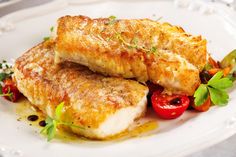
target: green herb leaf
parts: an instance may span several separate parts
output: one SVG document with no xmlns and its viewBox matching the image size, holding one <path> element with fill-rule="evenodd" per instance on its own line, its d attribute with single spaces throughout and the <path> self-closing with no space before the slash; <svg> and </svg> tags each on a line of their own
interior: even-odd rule
<svg viewBox="0 0 236 157">
<path fill-rule="evenodd" d="M 53 118 L 52 118 L 49 116 L 48 116 L 45 121 L 47 125 L 48 124 L 52 124 L 53 122 Z"/>
<path fill-rule="evenodd" d="M 56 131 L 56 127 L 57 125 L 55 121 L 53 121 L 53 124 L 48 127 L 47 132 L 47 141 L 51 141 L 55 136 Z"/>
<path fill-rule="evenodd" d="M 60 116 L 61 117 L 64 105 L 64 102 L 61 102 L 57 107 L 55 111 L 57 121 L 58 120 L 60 120 Z"/>
<path fill-rule="evenodd" d="M 47 137 L 47 140 L 50 141 L 54 138 L 56 134 L 58 124 L 59 125 L 65 125 L 71 127 L 75 127 L 80 129 L 84 129 L 83 127 L 75 125 L 72 122 L 72 124 L 61 121 L 61 116 L 63 111 L 64 103 L 65 102 L 61 102 L 56 108 L 55 110 L 55 114 L 54 114 L 56 118 L 56 119 L 51 118 L 53 117 L 48 116 L 45 121 L 46 122 L 46 126 L 39 132 L 42 133 L 46 133 Z"/>
<path fill-rule="evenodd" d="M 195 92 L 194 95 L 194 99 L 195 97 L 194 102 L 196 106 L 198 106 L 202 105 L 206 100 L 208 97 L 209 91 L 208 93 L 207 85 L 203 84 L 201 84 Z"/>
<path fill-rule="evenodd" d="M 211 84 L 215 82 L 213 81 L 216 81 L 220 79 L 221 77 L 222 79 L 223 73 L 224 72 L 220 71 L 216 73 L 208 82 L 208 84 Z"/>
<path fill-rule="evenodd" d="M 116 21 L 116 16 L 113 16 L 113 15 L 109 17 L 109 21 L 110 20 L 108 23 L 108 25 L 114 24 Z"/>
<path fill-rule="evenodd" d="M 150 51 L 153 53 L 157 51 L 157 47 L 153 46 L 153 48 L 152 46 Z"/>
<path fill-rule="evenodd" d="M 226 91 L 224 91 L 217 89 L 209 87 L 208 87 L 210 94 L 211 101 L 216 105 L 223 106 L 225 106 L 228 102 L 229 97 Z"/>
<path fill-rule="evenodd" d="M 207 84 L 201 84 L 197 90 L 196 90 L 194 95 L 195 99 L 194 101 L 196 106 L 198 106 L 202 105 L 207 98 L 207 97 L 210 92 L 210 97 L 212 102 L 216 105 L 223 106 L 227 104 L 228 102 L 229 97 L 226 91 L 225 90 L 233 86 L 233 81 L 228 77 L 221 78 L 223 77 L 223 72 L 221 71 L 219 72 L 218 72 L 209 80 Z"/>
<path fill-rule="evenodd" d="M 53 32 L 54 28 L 53 26 L 50 28 L 50 32 Z"/>
<path fill-rule="evenodd" d="M 108 17 L 110 18 L 108 19 L 112 19 L 112 20 L 116 19 L 116 16 L 112 15 Z"/>
<path fill-rule="evenodd" d="M 221 89 L 219 90 L 223 89 L 226 89 L 233 86 L 233 84 L 232 80 L 231 80 L 228 78 L 222 78 L 222 79 L 211 81 L 208 82 L 208 85 L 217 89 Z"/>
<path fill-rule="evenodd" d="M 52 125 L 53 125 L 53 119 L 52 118 L 48 116 L 45 121 L 46 122 L 46 126 L 40 131 L 40 133 L 44 133 L 47 132 L 48 128 Z"/>
<path fill-rule="evenodd" d="M 44 37 L 43 40 L 46 41 L 50 39 L 50 37 Z"/>
<path fill-rule="evenodd" d="M 8 76 L 6 73 L 2 72 L 1 74 L 0 72 L 0 81 L 1 81 L 5 80 Z"/>
</svg>

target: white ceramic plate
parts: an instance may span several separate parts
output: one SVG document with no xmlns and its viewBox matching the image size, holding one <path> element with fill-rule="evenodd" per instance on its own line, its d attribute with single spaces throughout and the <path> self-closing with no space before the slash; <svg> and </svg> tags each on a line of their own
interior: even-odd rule
<svg viewBox="0 0 236 157">
<path fill-rule="evenodd" d="M 5 0 L 1 1 L 0 2 L 0 8 L 2 8 L 9 5 L 19 2 L 21 0 L 11 0 L 5 1 L 7 0 L 3 1 Z"/>
<path fill-rule="evenodd" d="M 188 112 L 177 119 L 168 121 L 158 120 L 159 126 L 157 133 L 151 136 L 130 139 L 125 141 L 113 142 L 79 142 L 67 143 L 58 141 L 46 142 L 45 138 L 40 135 L 38 129 L 30 126 L 26 123 L 17 121 L 17 116 L 14 111 L 15 109 L 15 104 L 10 103 L 1 98 L 0 103 L 0 154 L 5 157 L 9 156 L 38 157 L 46 156 L 55 157 L 63 157 L 67 156 L 72 157 L 80 156 L 85 157 L 102 157 L 106 156 L 113 157 L 129 156 L 142 157 L 168 157 L 173 156 L 177 157 L 189 154 L 216 143 L 232 135 L 236 132 L 236 90 L 230 92 L 230 101 L 227 107 L 212 107 L 211 110 L 205 113 L 198 113 Z M 43 37 L 49 35 L 49 29 L 55 22 L 58 17 L 68 14 L 75 15 L 81 14 L 93 17 L 107 17 L 111 15 L 115 15 L 119 18 L 148 18 L 157 19 L 162 16 L 161 21 L 167 21 L 175 25 L 179 25 L 192 34 L 202 34 L 208 41 L 208 49 L 215 59 L 220 59 L 236 47 L 236 31 L 235 23 L 231 17 L 236 15 L 222 6 L 218 6 L 215 13 L 208 15 L 201 14 L 196 11 L 189 11 L 183 8 L 175 8 L 173 1 L 118 1 L 111 2 L 108 1 L 76 5 L 67 5 L 64 1 L 62 6 L 55 11 L 59 4 L 54 6 L 46 7 L 44 12 L 42 7 L 35 10 L 41 10 L 37 14 L 31 10 L 24 11 L 1 19 L 11 21 L 15 25 L 15 29 L 9 32 L 3 33 L 0 37 L 0 59 L 7 59 L 16 58 L 21 55 L 27 50 L 42 41 Z M 30 14 L 36 16 L 30 19 Z M 27 16 L 26 20 L 20 19 Z M 53 11 L 49 13 L 51 7 Z"/>
</svg>

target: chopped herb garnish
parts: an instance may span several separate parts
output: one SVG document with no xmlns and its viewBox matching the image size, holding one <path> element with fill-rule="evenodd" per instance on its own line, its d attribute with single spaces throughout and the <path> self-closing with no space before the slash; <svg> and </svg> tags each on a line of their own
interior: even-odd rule
<svg viewBox="0 0 236 157">
<path fill-rule="evenodd" d="M 53 25 L 50 29 L 50 30 L 52 33 L 54 29 Z"/>
<path fill-rule="evenodd" d="M 157 51 L 157 47 L 153 46 L 153 48 L 152 46 L 150 51 L 153 53 L 155 53 Z"/>
<path fill-rule="evenodd" d="M 116 21 L 116 16 L 113 16 L 113 15 L 109 17 L 109 22 L 106 24 L 110 25 L 115 23 Z"/>
<path fill-rule="evenodd" d="M 194 101 L 196 106 L 201 106 L 207 99 L 209 95 L 210 97 L 210 98 L 213 103 L 214 104 L 220 106 L 226 105 L 228 102 L 229 97 L 226 91 L 226 89 L 227 89 L 233 86 L 233 81 L 228 77 L 223 77 L 223 72 L 221 71 L 219 71 L 209 80 L 207 84 L 201 84 L 195 92 L 194 95 L 195 100 Z"/>
<path fill-rule="evenodd" d="M 44 37 L 43 40 L 46 41 L 50 39 L 50 37 Z"/>
<path fill-rule="evenodd" d="M 149 53 L 155 53 L 157 51 L 157 47 L 153 46 L 151 48 L 147 48 L 143 46 L 139 46 L 138 43 L 138 38 L 133 38 L 131 41 L 131 43 L 126 42 L 121 35 L 121 33 L 116 33 L 116 38 L 120 40 L 120 42 L 121 42 L 130 49 L 135 49 L 143 51 Z"/>
<path fill-rule="evenodd" d="M 58 124 L 59 125 L 63 125 L 71 127 L 75 127 L 80 129 L 84 129 L 84 128 L 80 126 L 74 125 L 70 123 L 63 122 L 61 119 L 61 117 L 63 113 L 64 106 L 64 102 L 60 103 L 56 108 L 55 113 L 55 119 L 49 116 L 46 119 L 46 126 L 42 129 L 40 133 L 46 133 L 47 137 L 47 140 L 50 141 L 54 138 L 56 134 Z"/>
</svg>

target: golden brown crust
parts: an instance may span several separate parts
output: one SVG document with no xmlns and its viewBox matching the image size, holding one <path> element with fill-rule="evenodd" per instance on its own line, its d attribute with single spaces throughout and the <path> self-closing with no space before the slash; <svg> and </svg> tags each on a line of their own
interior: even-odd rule
<svg viewBox="0 0 236 157">
<path fill-rule="evenodd" d="M 201 70 L 205 64 L 206 60 L 206 40 L 203 40 L 200 36 L 195 37 L 188 34 L 180 27 L 172 26 L 166 23 L 162 24 L 148 19 L 130 20 L 122 20 L 112 21 L 108 18 L 90 19 L 89 17 L 81 16 L 66 16 L 59 19 L 58 23 L 56 43 L 56 62 L 71 61 L 87 66 L 92 70 L 102 73 L 106 75 L 123 77 L 128 78 L 135 78 L 140 81 L 143 82 L 150 80 L 163 86 L 176 93 L 181 93 L 189 95 L 192 95 L 200 82 L 199 76 L 199 70 Z M 169 67 L 172 70 L 178 71 L 178 75 L 164 70 Z M 169 54 L 173 54 L 175 65 L 173 64 Z M 168 79 L 174 79 L 173 81 L 167 82 Z M 161 60 L 165 60 L 159 65 L 155 65 L 160 63 Z M 162 79 L 160 79 L 160 75 L 163 75 Z M 182 65 L 186 63 L 186 67 Z M 191 68 L 188 67 L 190 63 Z"/>
<path fill-rule="evenodd" d="M 14 68 L 14 78 L 19 89 L 32 103 L 39 107 L 40 110 L 50 115 L 48 108 L 53 112 L 56 106 L 63 101 L 66 103 L 66 112 L 64 116 L 64 121 L 72 122 L 76 125 L 81 125 L 87 128 L 96 128 L 109 116 L 115 113 L 117 110 L 128 107 L 136 106 L 141 99 L 145 96 L 148 90 L 146 86 L 142 85 L 135 81 L 118 78 L 106 77 L 92 72 L 85 67 L 71 63 L 64 63 L 61 65 L 54 65 L 54 52 L 53 47 L 46 43 L 43 43 L 33 48 L 17 59 Z"/>
</svg>

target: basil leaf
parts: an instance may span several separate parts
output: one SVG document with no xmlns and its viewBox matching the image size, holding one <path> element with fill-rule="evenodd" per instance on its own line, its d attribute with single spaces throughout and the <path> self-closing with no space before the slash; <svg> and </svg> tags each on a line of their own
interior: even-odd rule
<svg viewBox="0 0 236 157">
<path fill-rule="evenodd" d="M 195 97 L 194 102 L 196 106 L 198 106 L 202 105 L 206 100 L 208 97 L 208 92 L 209 94 L 207 87 L 207 85 L 203 84 L 201 84 L 195 92 L 194 95 L 194 99 Z"/>
<path fill-rule="evenodd" d="M 228 78 L 223 78 L 221 79 L 209 82 L 208 81 L 208 85 L 217 89 L 226 89 L 233 86 L 233 82 Z"/>
<path fill-rule="evenodd" d="M 208 86 L 209 93 L 210 91 L 210 96 L 211 100 L 213 103 L 214 104 L 219 106 L 223 106 L 227 105 L 229 97 L 226 91 L 221 90 L 209 87 Z"/>
</svg>

